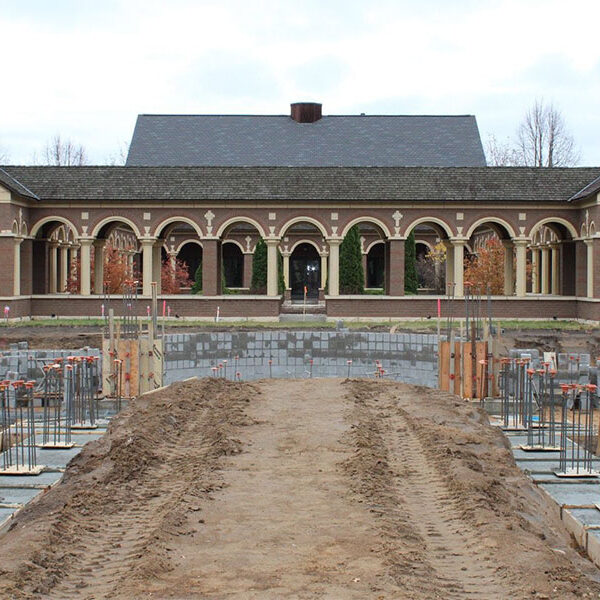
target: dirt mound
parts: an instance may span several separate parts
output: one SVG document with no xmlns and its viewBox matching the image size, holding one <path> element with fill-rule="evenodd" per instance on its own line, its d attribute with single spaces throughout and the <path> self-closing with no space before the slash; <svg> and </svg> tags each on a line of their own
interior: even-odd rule
<svg viewBox="0 0 600 600">
<path fill-rule="evenodd" d="M 355 404 L 351 437 L 356 448 L 353 457 L 344 464 L 358 495 L 377 505 L 385 535 L 380 550 L 384 553 L 397 582 L 416 598 L 568 598 L 597 597 L 600 586 L 590 580 L 598 578 L 598 571 L 589 561 L 581 559 L 557 516 L 556 507 L 516 466 L 506 439 L 498 429 L 489 426 L 487 415 L 477 406 L 447 393 L 420 387 L 383 383 L 375 390 L 372 383 L 355 381 L 348 384 L 348 397 Z"/>
<path fill-rule="evenodd" d="M 251 422 L 244 414 L 244 406 L 257 393 L 252 385 L 211 380 L 196 381 L 177 384 L 133 401 L 127 409 L 111 422 L 107 435 L 97 441 L 89 443 L 70 463 L 60 484 L 27 507 L 16 517 L 2 543 L 2 580 L 0 584 L 0 596 L 8 598 L 87 598 L 86 589 L 93 589 L 93 597 L 119 597 L 137 582 L 170 570 L 167 546 L 169 535 L 177 530 L 191 507 L 223 483 L 214 471 L 219 457 L 239 452 L 239 444 L 233 436 L 234 430 Z"/>
</svg>

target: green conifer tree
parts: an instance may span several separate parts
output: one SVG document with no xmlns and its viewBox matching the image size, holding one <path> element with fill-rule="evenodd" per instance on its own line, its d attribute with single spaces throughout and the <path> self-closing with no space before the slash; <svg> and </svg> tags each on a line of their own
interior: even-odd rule
<svg viewBox="0 0 600 600">
<path fill-rule="evenodd" d="M 340 293 L 345 294 L 364 294 L 364 272 L 362 262 L 362 257 L 359 228 L 356 224 L 348 232 L 344 238 L 340 247 L 339 262 L 339 279 Z"/>
<path fill-rule="evenodd" d="M 202 262 L 201 260 L 195 272 L 194 277 L 194 282 L 191 289 L 192 294 L 197 294 L 202 293 Z"/>
<path fill-rule="evenodd" d="M 404 284 L 405 294 L 417 294 L 418 286 L 418 282 L 416 268 L 416 248 L 414 232 L 414 229 L 405 240 L 405 265 Z"/>
<path fill-rule="evenodd" d="M 251 287 L 251 292 L 255 294 L 262 294 L 266 293 L 267 279 L 267 247 L 263 239 L 261 237 L 256 244 L 253 256 Z"/>
</svg>

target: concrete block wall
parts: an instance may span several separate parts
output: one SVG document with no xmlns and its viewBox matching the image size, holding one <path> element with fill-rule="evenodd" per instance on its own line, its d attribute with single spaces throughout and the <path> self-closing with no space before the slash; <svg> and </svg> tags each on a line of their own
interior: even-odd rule
<svg viewBox="0 0 600 600">
<path fill-rule="evenodd" d="M 348 373 L 347 361 L 352 359 L 351 376 L 372 376 L 375 370 L 375 361 L 379 360 L 388 377 L 404 382 L 436 387 L 438 363 L 437 348 L 437 336 L 429 334 L 396 334 L 369 332 L 318 331 L 257 331 L 251 332 L 211 332 L 166 335 L 165 345 L 165 380 L 167 384 L 191 376 L 209 376 L 213 374 L 212 368 L 227 361 L 227 378 L 234 378 L 236 370 L 240 372 L 242 379 L 249 380 L 272 376 L 292 378 L 310 376 L 312 359 L 312 377 L 345 377 Z M 220 375 L 225 376 L 225 369 L 221 369 Z"/>
<path fill-rule="evenodd" d="M 20 342 L 17 344 L 11 344 L 8 350 L 0 351 L 0 379 L 8 379 L 13 380 L 17 379 L 34 380 L 40 381 L 43 377 L 43 373 L 42 368 L 44 364 L 51 364 L 57 358 L 65 358 L 69 356 L 100 356 L 100 350 L 96 348 L 64 349 L 59 350 L 55 349 L 48 350 L 44 349 L 28 349 L 27 342 Z"/>
</svg>

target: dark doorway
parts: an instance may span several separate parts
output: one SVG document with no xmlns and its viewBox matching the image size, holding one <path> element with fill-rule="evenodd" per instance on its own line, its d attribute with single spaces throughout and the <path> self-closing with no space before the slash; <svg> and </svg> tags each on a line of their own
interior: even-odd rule
<svg viewBox="0 0 600 600">
<path fill-rule="evenodd" d="M 187 265 L 188 271 L 188 275 L 191 280 L 195 280 L 195 274 L 198 267 L 202 261 L 202 248 L 199 244 L 192 242 L 187 242 L 180 249 L 177 258 Z"/>
<path fill-rule="evenodd" d="M 307 299 L 315 300 L 318 299 L 321 275 L 320 262 L 320 257 L 315 247 L 307 243 L 302 243 L 295 248 L 290 258 L 290 277 L 291 297 L 295 300 L 302 300 L 304 295 L 304 288 L 306 285 L 307 291 Z"/>
<path fill-rule="evenodd" d="M 222 246 L 223 268 L 224 272 L 225 284 L 227 288 L 241 288 L 243 285 L 244 258 L 241 249 L 234 243 L 224 243 Z"/>
<path fill-rule="evenodd" d="M 385 243 L 377 243 L 371 247 L 367 255 L 367 281 L 366 283 L 368 288 L 383 288 L 384 284 L 385 260 Z"/>
</svg>

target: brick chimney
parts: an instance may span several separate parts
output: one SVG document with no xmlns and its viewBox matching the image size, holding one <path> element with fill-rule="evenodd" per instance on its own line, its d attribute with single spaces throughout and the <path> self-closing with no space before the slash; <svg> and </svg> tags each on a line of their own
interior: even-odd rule
<svg viewBox="0 0 600 600">
<path fill-rule="evenodd" d="M 291 118 L 299 123 L 312 123 L 318 121 L 322 116 L 322 104 L 310 102 L 291 103 Z"/>
</svg>

